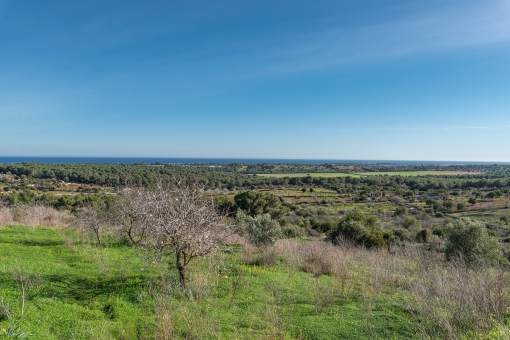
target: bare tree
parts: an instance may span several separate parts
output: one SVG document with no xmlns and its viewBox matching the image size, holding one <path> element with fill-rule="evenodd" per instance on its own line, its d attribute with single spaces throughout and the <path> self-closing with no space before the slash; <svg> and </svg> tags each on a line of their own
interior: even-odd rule
<svg viewBox="0 0 510 340">
<path fill-rule="evenodd" d="M 110 210 L 110 218 L 113 223 L 120 225 L 121 231 L 133 244 L 137 245 L 145 239 L 149 237 L 149 223 L 147 223 L 147 214 L 149 214 L 149 208 L 151 201 L 149 198 L 149 191 L 143 187 L 127 186 L 119 190 L 118 193 L 120 199 L 114 202 Z"/>
<path fill-rule="evenodd" d="M 110 219 L 107 211 L 105 207 L 90 205 L 85 205 L 77 214 L 78 224 L 83 228 L 94 233 L 98 241 L 99 245 L 101 245 L 101 232 L 104 227 Z"/>
<path fill-rule="evenodd" d="M 175 265 L 179 275 L 181 287 L 186 288 L 186 267 L 193 258 L 204 256 L 218 250 L 226 237 L 231 234 L 231 226 L 227 218 L 220 212 L 212 199 L 205 196 L 204 189 L 197 184 L 191 184 L 176 181 L 172 186 L 166 186 L 159 181 L 152 189 L 136 188 L 127 188 L 123 190 L 121 195 L 124 209 L 123 216 L 122 226 L 132 242 L 143 248 L 152 254 L 156 260 L 160 260 L 166 255 L 172 255 L 175 259 Z"/>
</svg>

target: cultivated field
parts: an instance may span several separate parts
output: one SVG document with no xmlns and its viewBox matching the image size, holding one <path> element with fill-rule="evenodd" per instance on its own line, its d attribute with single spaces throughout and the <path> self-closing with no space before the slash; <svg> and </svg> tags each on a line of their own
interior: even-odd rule
<svg viewBox="0 0 510 340">
<path fill-rule="evenodd" d="M 258 176 L 271 177 L 276 177 L 280 178 L 285 177 L 304 177 L 308 176 L 315 177 L 345 177 L 349 176 L 353 177 L 382 175 L 383 176 L 429 176 L 427 175 L 436 176 L 450 176 L 471 174 L 472 175 L 481 174 L 481 172 L 455 171 L 402 171 L 398 172 L 370 172 L 348 173 L 293 173 L 271 174 L 258 174 Z"/>
</svg>

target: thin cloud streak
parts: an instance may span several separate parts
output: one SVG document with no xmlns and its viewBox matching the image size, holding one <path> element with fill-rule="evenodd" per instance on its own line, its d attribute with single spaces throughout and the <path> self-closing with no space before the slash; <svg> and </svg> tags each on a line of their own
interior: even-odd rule
<svg viewBox="0 0 510 340">
<path fill-rule="evenodd" d="M 509 128 L 507 127 L 498 127 L 480 126 L 451 126 L 451 128 L 460 129 L 469 129 L 488 130 L 509 130 Z"/>
<path fill-rule="evenodd" d="M 341 129 L 348 131 L 381 131 L 390 130 L 411 131 L 426 131 L 449 130 L 458 130 L 462 129 L 475 130 L 492 130 L 509 131 L 510 127 L 508 126 L 495 127 L 485 126 L 442 126 L 438 127 L 419 127 L 421 128 L 413 127 L 371 127 L 363 128 Z"/>
<path fill-rule="evenodd" d="M 352 63 L 403 57 L 420 53 L 434 53 L 472 46 L 510 42 L 510 9 L 503 1 L 493 1 L 489 3 L 467 5 L 464 9 L 454 8 L 437 8 L 434 13 L 416 16 L 410 19 L 371 26 L 351 29 L 333 29 L 304 36 L 296 36 L 286 40 L 291 42 L 282 47 L 254 55 L 240 57 L 244 59 L 249 59 L 257 66 L 243 74 L 239 78 L 282 76 L 333 68 Z"/>
</svg>

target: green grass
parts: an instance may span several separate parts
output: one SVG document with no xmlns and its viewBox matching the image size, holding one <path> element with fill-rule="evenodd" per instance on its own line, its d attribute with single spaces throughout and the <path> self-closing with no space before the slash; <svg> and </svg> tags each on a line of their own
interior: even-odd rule
<svg viewBox="0 0 510 340">
<path fill-rule="evenodd" d="M 196 293 L 192 299 L 177 288 L 173 271 L 168 272 L 163 265 L 146 267 L 130 246 L 112 244 L 101 249 L 79 243 L 79 233 L 68 229 L 64 235 L 58 229 L 37 227 L 33 228 L 17 226 L 0 228 L 0 298 L 9 308 L 14 316 L 19 318 L 21 311 L 21 292 L 9 272 L 15 267 L 43 278 L 43 284 L 27 290 L 24 315 L 20 322 L 22 330 L 33 333 L 31 339 L 156 339 L 156 335 L 167 322 L 177 338 L 265 339 L 273 337 L 283 339 L 317 339 L 418 338 L 413 320 L 400 306 L 398 298 L 383 294 L 374 296 L 369 309 L 358 291 L 346 297 L 336 296 L 321 310 L 317 310 L 314 295 L 314 287 L 326 288 L 335 284 L 335 277 L 325 276 L 318 278 L 302 272 L 290 273 L 284 264 L 268 268 L 244 264 L 236 255 L 229 255 L 217 273 L 209 270 L 208 261 L 197 261 L 190 266 L 190 290 L 207 293 L 201 297 Z M 12 323 L 4 315 L 0 314 L 0 332 Z M 162 304 L 167 314 L 161 313 Z M 156 296 L 164 296 L 161 301 Z"/>
<path fill-rule="evenodd" d="M 223 255 L 225 261 L 196 260 L 190 264 L 188 290 L 184 292 L 177 286 L 177 278 L 172 266 L 158 265 L 146 267 L 132 247 L 119 244 L 111 237 L 105 239 L 106 246 L 98 248 L 84 242 L 78 230 L 15 226 L 0 228 L 0 325 L 0 340 L 4 330 L 14 323 L 19 324 L 22 330 L 32 334 L 31 339 L 308 339 L 420 339 L 420 328 L 431 323 L 407 312 L 406 293 L 393 285 L 373 290 L 367 280 L 360 282 L 370 269 L 361 263 L 347 263 L 350 273 L 347 280 L 335 275 L 315 277 L 311 274 L 293 270 L 280 259 L 276 265 L 269 267 L 251 265 L 241 259 L 239 246 L 235 246 Z M 25 289 L 25 314 L 21 317 L 21 291 L 11 272 L 19 269 L 43 279 L 38 285 Z M 11 321 L 3 310 L 6 305 L 12 316 Z M 500 339 L 499 335 L 495 333 L 491 339 Z M 173 334 L 173 338 L 160 336 Z"/>
<path fill-rule="evenodd" d="M 353 177 L 368 176 L 382 175 L 395 176 L 425 176 L 429 175 L 434 176 L 450 176 L 462 174 L 477 174 L 473 172 L 451 171 L 401 171 L 399 172 L 373 172 L 347 173 L 293 173 L 271 174 L 258 174 L 258 176 L 283 178 L 281 177 L 304 177 L 308 176 L 315 177 L 345 177 L 349 176 Z"/>
</svg>

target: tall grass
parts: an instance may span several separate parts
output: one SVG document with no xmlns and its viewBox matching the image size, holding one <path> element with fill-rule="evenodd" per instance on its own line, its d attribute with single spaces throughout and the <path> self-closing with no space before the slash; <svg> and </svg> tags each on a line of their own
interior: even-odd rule
<svg viewBox="0 0 510 340">
<path fill-rule="evenodd" d="M 92 243 L 78 242 L 81 232 L 71 228 L 62 229 L 13 227 L 0 229 L 0 243 L 4 250 L 0 267 L 0 324 L 4 327 L 24 311 L 23 330 L 32 331 L 41 338 L 112 339 L 254 339 L 405 338 L 446 339 L 487 338 L 490 332 L 498 332 L 504 338 L 510 334 L 506 322 L 510 305 L 510 276 L 507 268 L 496 266 L 470 267 L 459 261 L 446 262 L 441 253 L 428 251 L 420 246 L 395 249 L 390 253 L 384 250 L 370 250 L 347 243 L 333 245 L 319 239 L 304 241 L 284 238 L 264 252 L 250 246 L 240 237 L 231 238 L 224 254 L 217 258 L 210 257 L 190 264 L 188 286 L 183 289 L 174 273 L 164 266 L 147 267 L 131 248 L 119 242 L 97 248 Z M 46 328 L 49 335 L 43 337 Z"/>
<path fill-rule="evenodd" d="M 419 247 L 397 249 L 394 255 L 382 250 L 370 250 L 346 244 L 337 246 L 317 241 L 302 244 L 294 240 L 281 240 L 275 244 L 279 254 L 285 258 L 288 266 L 317 276 L 330 275 L 336 279 L 336 286 L 322 286 L 320 281 L 310 280 L 317 313 L 321 313 L 325 307 L 332 304 L 335 296 L 342 298 L 360 298 L 366 309 L 368 318 L 372 315 L 374 302 L 382 293 L 401 296 L 400 304 L 415 318 L 420 334 L 424 338 L 437 338 L 460 339 L 469 334 L 473 335 L 485 333 L 492 329 L 505 328 L 505 321 L 510 311 L 510 273 L 506 267 L 485 265 L 474 268 L 461 261 L 445 261 L 441 254 L 431 252 Z"/>
<path fill-rule="evenodd" d="M 58 227 L 69 226 L 73 216 L 65 211 L 58 210 L 52 207 L 44 205 L 19 205 L 11 207 L 0 206 L 0 226 L 13 225 L 38 226 L 49 226 Z"/>
</svg>

